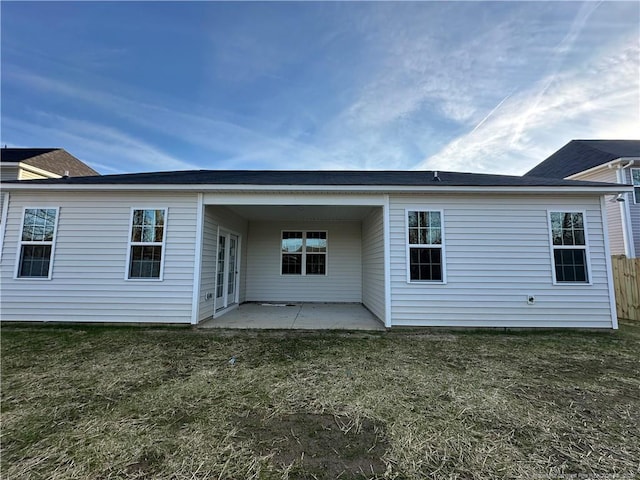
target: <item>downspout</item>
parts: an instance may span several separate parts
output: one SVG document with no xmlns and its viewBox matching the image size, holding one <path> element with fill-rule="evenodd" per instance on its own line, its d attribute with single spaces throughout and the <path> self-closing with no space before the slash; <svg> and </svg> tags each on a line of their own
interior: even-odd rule
<svg viewBox="0 0 640 480">
<path fill-rule="evenodd" d="M 625 256 L 628 258 L 635 258 L 635 249 L 634 242 L 631 231 L 631 220 L 629 203 L 630 199 L 629 194 L 624 194 L 624 200 L 619 204 L 621 219 Z M 621 160 L 609 166 L 611 168 L 616 167 L 616 181 L 620 184 L 625 184 L 624 170 L 634 165 L 635 161 L 632 160 L 623 165 Z"/>
<path fill-rule="evenodd" d="M 612 329 L 618 329 L 617 306 L 616 307 L 615 291 L 613 279 L 612 265 L 612 261 L 609 240 L 606 231 L 608 228 L 607 209 L 605 196 L 601 196 L 600 199 L 601 212 L 604 230 L 605 263 L 607 275 L 607 283 L 609 294 L 610 307 L 612 324 Z"/>
</svg>

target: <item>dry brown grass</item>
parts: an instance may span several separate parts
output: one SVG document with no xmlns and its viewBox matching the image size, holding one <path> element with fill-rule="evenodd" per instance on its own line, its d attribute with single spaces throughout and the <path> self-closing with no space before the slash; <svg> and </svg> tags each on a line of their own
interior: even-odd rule
<svg viewBox="0 0 640 480">
<path fill-rule="evenodd" d="M 229 332 L 131 328 L 4 326 L 2 330 L 2 479 L 156 478 L 161 479 L 432 478 L 436 479 L 537 478 L 637 478 L 640 474 L 640 327 L 625 324 L 617 333 L 567 332 L 502 333 L 498 332 L 393 332 L 388 334 Z M 234 355 L 238 361 L 232 366 L 228 361 Z"/>
</svg>

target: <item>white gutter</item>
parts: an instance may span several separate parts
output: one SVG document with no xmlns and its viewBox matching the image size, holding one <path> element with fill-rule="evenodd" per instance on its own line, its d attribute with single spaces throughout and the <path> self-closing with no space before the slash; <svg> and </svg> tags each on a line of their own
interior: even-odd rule
<svg viewBox="0 0 640 480">
<path fill-rule="evenodd" d="M 624 162 L 629 162 L 632 164 L 636 164 L 634 163 L 640 162 L 640 157 L 621 157 L 615 161 Z"/>
<path fill-rule="evenodd" d="M 574 174 L 566 177 L 566 179 L 571 180 L 605 169 L 611 169 L 618 166 L 624 162 L 628 162 L 628 164 L 622 168 L 627 168 L 634 165 L 636 163 L 640 165 L 640 158 L 630 157 L 622 157 L 611 161 Z"/>
<path fill-rule="evenodd" d="M 619 202 L 625 255 L 628 258 L 635 258 L 635 249 L 634 242 L 631 230 L 631 218 L 629 205 L 632 200 L 630 194 L 624 194 L 623 198 L 624 201 Z M 619 159 L 617 164 L 616 175 L 617 182 L 625 185 L 624 170 L 636 164 L 636 160 L 629 160 L 626 165 L 623 165 L 623 159 Z M 612 164 L 609 168 L 613 168 Z"/>
<path fill-rule="evenodd" d="M 607 164 L 608 168 L 612 168 L 617 167 L 618 170 L 623 170 L 633 166 L 640 163 L 640 158 L 631 158 L 623 157 Z M 627 161 L 626 165 L 622 164 Z"/>
<path fill-rule="evenodd" d="M 608 222 L 606 201 L 604 197 L 600 197 L 601 212 L 604 229 L 605 264 L 607 276 L 607 283 L 609 295 L 610 308 L 612 323 L 612 327 L 614 330 L 618 329 L 618 323 L 616 303 L 612 269 L 612 262 L 608 231 Z"/>
<path fill-rule="evenodd" d="M 522 193 L 542 194 L 546 193 L 581 194 L 615 194 L 634 191 L 632 186 L 485 186 L 446 186 L 441 184 L 433 186 L 425 185 L 416 186 L 396 185 L 250 185 L 222 184 L 218 185 L 206 184 L 90 184 L 34 184 L 34 181 L 3 184 L 3 190 L 8 191 L 155 191 L 183 191 L 191 193 L 201 192 L 236 193 L 258 192 L 317 193 L 419 193 Z"/>
<path fill-rule="evenodd" d="M 604 170 L 608 168 L 612 168 L 616 167 L 622 163 L 627 162 L 632 162 L 622 168 L 630 167 L 636 163 L 640 164 L 640 158 L 630 157 L 620 157 L 610 161 L 611 162 L 604 163 L 580 172 L 579 172 L 564 178 L 567 180 L 579 180 L 579 176 L 580 177 L 594 173 L 600 170 Z"/>
</svg>

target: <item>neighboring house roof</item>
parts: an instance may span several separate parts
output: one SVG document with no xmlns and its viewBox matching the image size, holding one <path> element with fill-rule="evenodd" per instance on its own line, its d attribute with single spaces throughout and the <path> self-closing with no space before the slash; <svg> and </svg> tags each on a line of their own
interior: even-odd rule
<svg viewBox="0 0 640 480">
<path fill-rule="evenodd" d="M 61 176 L 63 176 L 67 171 L 69 176 L 75 177 L 84 176 L 95 176 L 100 175 L 99 173 L 63 149 L 57 148 L 2 148 L 0 151 L 0 161 L 4 164 L 12 163 L 28 165 Z"/>
<path fill-rule="evenodd" d="M 620 158 L 640 158 L 640 140 L 573 140 L 564 146 L 528 172 L 524 176 L 559 178 L 566 178 L 577 173 L 582 172 Z"/>
<path fill-rule="evenodd" d="M 265 170 L 260 171 L 248 170 L 195 170 L 111 175 L 57 179 L 31 180 L 28 185 L 20 185 L 21 189 L 47 185 L 64 186 L 137 186 L 189 186 L 193 185 L 260 186 L 325 186 L 332 187 L 381 186 L 432 187 L 436 188 L 449 186 L 458 187 L 620 187 L 620 185 L 559 179 L 470 173 L 422 171 L 287 171 Z"/>
</svg>

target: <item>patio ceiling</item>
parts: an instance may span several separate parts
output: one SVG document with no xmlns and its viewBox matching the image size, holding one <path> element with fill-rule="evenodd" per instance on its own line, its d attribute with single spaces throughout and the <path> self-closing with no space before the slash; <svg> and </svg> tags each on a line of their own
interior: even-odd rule
<svg viewBox="0 0 640 480">
<path fill-rule="evenodd" d="M 284 220 L 297 221 L 360 221 L 374 208 L 379 208 L 381 207 L 359 206 L 346 206 L 298 205 L 273 206 L 271 205 L 227 205 L 228 209 L 250 221 L 255 221 L 259 220 L 266 221 Z"/>
</svg>

